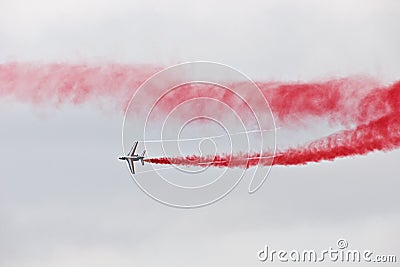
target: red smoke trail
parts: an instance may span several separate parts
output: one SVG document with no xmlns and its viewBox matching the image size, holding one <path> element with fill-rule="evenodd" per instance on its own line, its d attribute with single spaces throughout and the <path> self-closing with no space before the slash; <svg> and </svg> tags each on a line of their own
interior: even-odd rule
<svg viewBox="0 0 400 267">
<path fill-rule="evenodd" d="M 219 167 L 243 167 L 245 168 L 256 165 L 296 165 L 325 160 L 333 160 L 340 157 L 359 155 L 363 155 L 377 150 L 384 151 L 389 151 L 400 147 L 400 82 L 386 88 L 375 89 L 364 97 L 359 103 L 358 108 L 360 113 L 353 119 L 356 121 L 368 121 L 368 123 L 358 125 L 355 129 L 341 131 L 324 138 L 314 141 L 304 146 L 300 146 L 296 148 L 290 148 L 284 151 L 278 151 L 272 162 L 270 158 L 272 155 L 249 154 L 210 156 L 200 157 L 194 156 L 170 158 L 163 158 L 147 159 L 148 162 L 158 164 L 170 164 L 192 166 L 202 166 L 207 165 Z"/>
<path fill-rule="evenodd" d="M 145 80 L 160 69 L 156 67 L 140 65 L 135 66 L 116 64 L 109 64 L 98 66 L 94 65 L 76 64 L 44 64 L 22 63 L 8 63 L 6 64 L 0 64 L 0 97 L 12 97 L 18 101 L 36 104 L 52 104 L 59 105 L 65 103 L 81 104 L 93 99 L 112 98 L 114 103 L 124 108 L 129 101 L 135 89 L 139 87 Z"/>
<path fill-rule="evenodd" d="M 377 103 L 372 102 L 375 94 L 379 94 L 384 90 L 390 90 L 390 88 L 381 87 L 378 82 L 366 77 L 354 77 L 350 78 L 338 79 L 324 82 L 312 83 L 266 84 L 260 83 L 259 86 L 268 100 L 275 118 L 281 124 L 292 124 L 298 122 L 307 121 L 313 117 L 318 118 L 325 117 L 330 123 L 343 125 L 347 126 L 367 122 L 382 115 L 384 108 Z M 379 99 L 386 102 L 387 98 L 381 97 Z"/>
<path fill-rule="evenodd" d="M 364 125 L 359 126 L 353 130 L 346 130 L 315 141 L 307 145 L 288 149 L 284 151 L 278 151 L 276 156 L 271 160 L 271 155 L 249 154 L 210 156 L 201 157 L 193 156 L 170 158 L 158 158 L 146 159 L 147 162 L 158 164 L 170 164 L 190 166 L 203 166 L 207 165 L 219 167 L 240 167 L 245 168 L 257 165 L 298 165 L 313 162 L 319 162 L 323 160 L 333 160 L 340 157 L 359 155 L 363 155 L 376 150 L 385 151 L 389 151 L 400 147 L 400 113 L 392 113 L 377 120 Z"/>
<path fill-rule="evenodd" d="M 204 166 L 227 167 L 241 167 L 246 168 L 257 165 L 271 165 L 271 161 L 272 157 L 271 155 L 249 154 L 238 154 L 236 155 L 227 155 L 205 156 L 202 157 L 193 155 L 193 156 L 180 157 L 170 158 L 155 158 L 145 159 L 145 161 L 150 163 L 157 164 L 170 164 L 188 166 L 199 166 L 206 167 Z"/>
<path fill-rule="evenodd" d="M 111 99 L 116 105 L 125 108 L 135 90 L 148 78 L 163 68 L 152 66 L 111 64 L 97 65 L 73 64 L 43 64 L 21 63 L 0 64 L 0 97 L 8 96 L 22 102 L 27 102 L 35 104 L 52 104 L 59 105 L 65 103 L 81 104 L 91 100 Z M 378 118 L 383 109 L 378 105 L 374 105 L 374 110 L 370 110 L 369 103 L 373 102 L 373 95 L 380 87 L 378 82 L 366 77 L 350 77 L 352 78 L 335 79 L 323 82 L 303 83 L 275 83 L 256 82 L 267 99 L 279 126 L 298 124 L 313 117 L 324 117 L 331 122 L 346 125 L 365 123 L 371 119 Z M 238 111 L 247 109 L 244 103 L 237 100 L 236 96 L 229 91 L 225 91 L 212 85 L 208 88 L 194 84 L 183 86 L 181 90 L 172 91 L 161 104 L 165 106 L 160 109 L 167 112 L 186 100 L 206 96 L 220 100 Z M 200 110 L 207 108 L 206 103 L 200 104 L 192 107 L 191 112 L 198 114 Z M 260 99 L 256 99 L 251 103 L 264 102 Z M 249 93 L 248 98 L 252 98 L 254 94 Z"/>
<path fill-rule="evenodd" d="M 258 82 L 257 84 L 267 99 L 279 126 L 298 126 L 315 118 L 325 119 L 331 123 L 344 126 L 348 129 L 304 145 L 278 152 L 279 156 L 275 157 L 273 164 L 285 165 L 302 164 L 354 155 L 361 155 L 377 150 L 388 151 L 399 147 L 399 124 L 400 82 L 385 87 L 373 80 L 363 77 L 342 78 L 323 82 L 305 83 L 274 83 Z M 8 63 L 0 65 L 0 97 L 6 97 L 35 104 L 44 104 L 48 103 L 58 105 L 65 103 L 81 104 L 91 100 L 112 100 L 118 107 L 125 108 L 136 88 L 161 68 L 148 66 L 109 64 L 100 66 L 80 64 L 43 64 Z M 246 108 L 242 102 L 238 102 L 234 94 L 214 87 L 206 88 L 188 84 L 183 90 L 177 90 L 167 95 L 160 110 L 166 112 L 186 100 L 203 96 L 212 97 L 225 103 L 238 111 Z M 262 158 L 258 155 L 223 155 L 216 158 L 202 158 L 148 159 L 149 162 L 157 163 L 196 164 L 196 160 L 203 165 L 212 160 L 214 166 L 250 166 L 258 164 L 271 164 L 271 159 Z M 203 103 L 192 107 L 190 111 L 196 114 L 199 110 L 208 108 Z M 255 99 L 252 103 L 262 103 L 262 99 Z M 216 116 L 224 116 L 216 110 Z M 249 91 L 248 98 L 254 97 Z"/>
<path fill-rule="evenodd" d="M 384 106 L 376 102 L 374 103 L 375 94 L 379 94 L 381 89 L 387 89 L 376 81 L 365 77 L 351 77 L 353 78 L 336 79 L 324 82 L 306 83 L 269 83 L 257 82 L 258 86 L 268 101 L 275 118 L 278 126 L 302 126 L 313 119 L 317 118 L 326 120 L 333 125 L 340 125 L 348 127 L 367 122 L 378 118 L 386 112 Z M 191 84 L 184 85 L 167 94 L 157 105 L 159 111 L 163 114 L 168 114 L 173 108 L 186 101 L 203 97 L 211 97 L 224 103 L 245 117 L 250 114 L 246 103 L 240 101 L 236 95 L 230 91 L 214 86 L 209 86 L 202 84 Z M 206 102 L 194 102 L 197 103 L 184 111 L 187 116 L 201 114 L 205 114 L 209 107 Z M 264 100 L 259 98 L 256 99 L 257 95 L 249 91 L 249 94 L 243 97 L 252 104 L 253 109 L 255 104 L 264 107 Z M 227 114 L 220 113 L 217 109 L 214 114 L 216 118 L 222 117 Z"/>
</svg>

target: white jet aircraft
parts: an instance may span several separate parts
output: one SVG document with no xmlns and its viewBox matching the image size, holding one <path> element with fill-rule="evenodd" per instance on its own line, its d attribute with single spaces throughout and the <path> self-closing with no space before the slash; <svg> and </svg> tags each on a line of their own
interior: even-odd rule
<svg viewBox="0 0 400 267">
<path fill-rule="evenodd" d="M 125 156 L 119 157 L 119 160 L 123 160 L 127 161 L 127 163 L 132 174 L 135 174 L 134 165 L 134 161 L 141 161 L 142 165 L 144 165 L 144 157 L 146 150 L 143 151 L 141 155 L 135 154 L 134 154 L 136 150 L 138 143 L 138 141 L 136 141 L 131 148 L 129 153 Z"/>
</svg>

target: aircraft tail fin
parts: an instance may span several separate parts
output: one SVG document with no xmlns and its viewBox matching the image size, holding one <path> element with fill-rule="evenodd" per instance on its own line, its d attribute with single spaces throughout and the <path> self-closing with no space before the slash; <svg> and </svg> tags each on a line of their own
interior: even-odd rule
<svg viewBox="0 0 400 267">
<path fill-rule="evenodd" d="M 146 150 L 144 150 L 141 155 L 141 157 L 144 157 L 144 156 L 146 152 Z M 143 158 L 141 158 L 141 162 L 143 166 L 144 165 L 144 161 Z"/>
</svg>

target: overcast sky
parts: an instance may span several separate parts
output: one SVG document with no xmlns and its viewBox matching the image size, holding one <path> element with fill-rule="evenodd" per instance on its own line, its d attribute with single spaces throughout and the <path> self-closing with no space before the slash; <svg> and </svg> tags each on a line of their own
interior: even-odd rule
<svg viewBox="0 0 400 267">
<path fill-rule="evenodd" d="M 400 151 L 374 153 L 370 155 L 296 167 L 274 167 L 265 185 L 254 195 L 247 194 L 248 181 L 243 181 L 230 195 L 213 205 L 198 209 L 184 210 L 164 206 L 145 195 L 131 179 L 125 164 L 115 159 L 122 152 L 121 143 L 122 112 L 99 108 L 95 101 L 76 106 L 68 103 L 60 107 L 37 106 L 0 99 L 0 163 L 0 266 L 160 266 L 206 265 L 257 266 L 271 263 L 259 263 L 256 252 L 267 244 L 276 249 L 313 249 L 322 250 L 335 245 L 339 238 L 346 238 L 351 249 L 369 249 L 382 254 L 396 254 L 400 248 L 400 229 L 398 162 Z M 307 81 L 355 75 L 369 75 L 385 82 L 400 80 L 400 35 L 400 3 L 396 1 L 192 1 L 105 1 L 93 0 L 43 1 L 1 0 L 0 5 L 0 62 L 63 62 L 99 64 L 110 62 L 133 64 L 145 63 L 166 66 L 191 60 L 209 60 L 231 65 L 256 80 L 275 81 Z"/>
</svg>

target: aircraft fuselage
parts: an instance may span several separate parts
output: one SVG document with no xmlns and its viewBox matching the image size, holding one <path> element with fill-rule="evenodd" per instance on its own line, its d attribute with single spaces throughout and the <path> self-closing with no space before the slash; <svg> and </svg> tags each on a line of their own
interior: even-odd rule
<svg viewBox="0 0 400 267">
<path fill-rule="evenodd" d="M 134 161 L 138 161 L 145 158 L 143 157 L 145 156 L 134 155 L 132 156 L 123 156 L 118 158 L 121 160 L 128 160 L 130 159 Z"/>
</svg>

